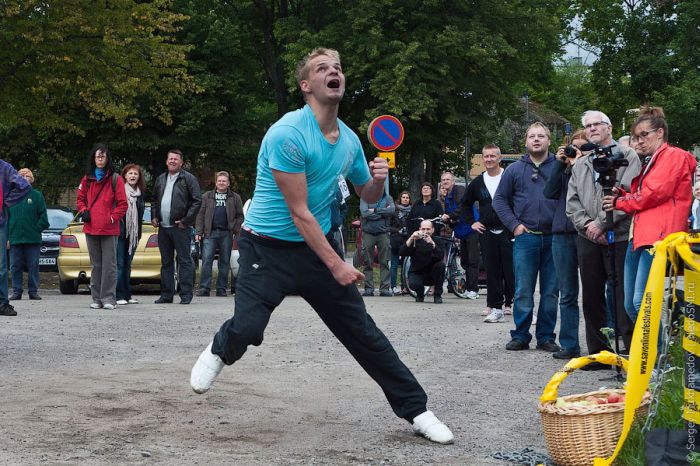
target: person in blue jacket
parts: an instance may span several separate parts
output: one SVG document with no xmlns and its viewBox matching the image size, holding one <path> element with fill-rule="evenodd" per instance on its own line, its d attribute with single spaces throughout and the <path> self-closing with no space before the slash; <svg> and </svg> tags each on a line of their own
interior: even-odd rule
<svg viewBox="0 0 700 466">
<path fill-rule="evenodd" d="M 6 213 L 6 209 L 22 201 L 27 194 L 31 191 L 31 185 L 8 163 L 0 158 L 0 205 L 2 205 L 2 212 L 0 212 L 0 245 L 6 245 L 8 238 L 7 230 L 8 222 L 8 217 Z M 8 289 L 8 281 L 7 258 L 6 252 L 0 255 L 0 315 L 7 316 L 16 316 L 17 314 L 13 306 L 9 304 Z"/>
<path fill-rule="evenodd" d="M 561 348 L 555 343 L 556 337 L 554 332 L 557 318 L 558 282 L 552 258 L 552 225 L 557 201 L 544 197 L 544 188 L 547 181 L 553 174 L 556 158 L 549 150 L 551 142 L 549 129 L 541 123 L 535 122 L 527 129 L 525 143 L 527 153 L 506 169 L 498 186 L 492 206 L 505 227 L 512 231 L 514 236 L 513 261 L 515 281 L 515 292 L 513 312 L 515 329 L 511 331 L 511 340 L 506 346 L 507 350 L 515 351 L 528 349 L 532 336 L 529 330 L 533 319 L 535 286 L 539 275 L 540 296 L 536 327 L 537 348 L 552 353 L 558 352 Z"/>
</svg>

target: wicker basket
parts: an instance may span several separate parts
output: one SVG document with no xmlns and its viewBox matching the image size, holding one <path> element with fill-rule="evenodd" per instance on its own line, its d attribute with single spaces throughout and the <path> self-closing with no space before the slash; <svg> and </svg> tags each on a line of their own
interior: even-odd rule
<svg viewBox="0 0 700 466">
<path fill-rule="evenodd" d="M 617 403 L 586 406 L 575 406 L 557 407 L 554 401 L 546 401 L 539 404 L 538 410 L 541 414 L 542 423 L 546 442 L 550 455 L 556 464 L 560 466 L 592 466 L 595 457 L 607 458 L 612 454 L 622 431 L 625 403 Z M 590 396 L 605 398 L 611 393 L 624 394 L 626 390 L 610 389 L 560 397 L 566 401 L 581 401 Z M 637 417 L 647 417 L 650 400 L 648 391 L 644 396 L 641 404 L 637 412 Z"/>
</svg>

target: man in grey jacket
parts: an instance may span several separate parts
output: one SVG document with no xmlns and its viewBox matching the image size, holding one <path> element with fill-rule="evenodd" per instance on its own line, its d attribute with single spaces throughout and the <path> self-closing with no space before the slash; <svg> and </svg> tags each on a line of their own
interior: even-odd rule
<svg viewBox="0 0 700 466">
<path fill-rule="evenodd" d="M 158 236 L 158 244 L 161 255 L 161 293 L 155 304 L 172 303 L 175 290 L 175 271 L 174 266 L 175 252 L 177 252 L 181 304 L 190 304 L 194 285 L 194 264 L 190 252 L 191 230 L 201 205 L 201 195 L 198 181 L 193 175 L 182 168 L 184 163 L 182 152 L 176 149 L 168 151 L 166 164 L 168 171 L 162 174 L 156 179 L 151 209 L 152 223 L 155 227 L 159 227 Z"/>
<path fill-rule="evenodd" d="M 605 295 L 606 280 L 611 274 L 610 262 L 607 255 L 608 247 L 606 235 L 606 214 L 602 207 L 603 189 L 598 181 L 600 174 L 593 169 L 594 154 L 587 157 L 582 157 L 573 167 L 567 194 L 566 213 L 578 232 L 577 244 L 582 290 L 582 301 L 587 343 L 589 354 L 597 353 L 603 350 L 610 350 L 607 339 L 602 333 L 600 329 L 608 326 Z M 616 288 L 616 315 L 618 334 L 622 337 L 625 347 L 629 350 L 633 327 L 624 309 L 623 281 L 624 262 L 631 219 L 628 215 L 621 211 L 613 211 Z M 587 140 L 602 147 L 616 144 L 612 137 L 612 126 L 607 115 L 599 111 L 587 111 L 581 116 Z M 641 165 L 639 157 L 633 149 L 617 145 L 612 148 L 613 156 L 623 155 L 629 165 L 618 169 L 616 174 L 617 186 L 623 185 L 628 190 L 632 180 L 640 173 Z M 600 364 L 590 364 L 585 370 L 594 370 L 608 368 Z"/>
<path fill-rule="evenodd" d="M 388 297 L 393 296 L 390 286 L 390 241 L 389 236 L 391 219 L 395 210 L 394 202 L 390 196 L 384 193 L 381 199 L 373 204 L 368 204 L 362 199 L 360 204 L 361 222 L 363 237 L 363 248 L 365 283 L 363 296 L 374 296 L 373 266 L 374 248 L 377 247 L 380 273 L 380 296 Z"/>
<path fill-rule="evenodd" d="M 218 270 L 216 289 L 216 296 L 225 297 L 229 274 L 231 249 L 234 235 L 239 233 L 243 220 L 243 210 L 241 197 L 230 189 L 230 177 L 228 172 L 222 170 L 216 174 L 216 188 L 205 193 L 202 197 L 202 207 L 197 215 L 195 241 L 203 241 L 202 264 L 198 296 L 209 296 L 212 278 L 212 268 L 214 256 L 218 248 L 219 254 L 217 262 Z"/>
</svg>

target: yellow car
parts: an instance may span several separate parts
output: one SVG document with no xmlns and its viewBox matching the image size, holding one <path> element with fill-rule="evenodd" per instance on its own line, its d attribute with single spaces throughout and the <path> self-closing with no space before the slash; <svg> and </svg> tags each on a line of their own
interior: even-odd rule
<svg viewBox="0 0 700 466">
<path fill-rule="evenodd" d="M 57 260 L 59 275 L 59 287 L 62 294 L 76 294 L 80 284 L 89 284 L 92 265 L 90 261 L 85 235 L 83 231 L 83 223 L 74 219 L 61 234 L 59 244 L 59 252 Z M 146 205 L 142 228 L 142 236 L 135 251 L 132 263 L 131 282 L 135 284 L 144 283 L 160 283 L 161 262 L 160 251 L 158 247 L 158 229 L 150 224 L 150 206 Z M 192 235 L 191 250 L 196 270 L 199 260 L 199 248 L 194 242 L 194 232 Z"/>
</svg>

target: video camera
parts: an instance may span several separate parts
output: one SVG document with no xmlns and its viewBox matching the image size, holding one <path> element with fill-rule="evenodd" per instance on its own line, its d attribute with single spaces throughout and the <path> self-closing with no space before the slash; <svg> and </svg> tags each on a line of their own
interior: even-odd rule
<svg viewBox="0 0 700 466">
<path fill-rule="evenodd" d="M 591 157 L 593 157 L 592 162 L 593 169 L 600 174 L 598 181 L 606 192 L 615 186 L 616 180 L 616 172 L 618 168 L 628 166 L 629 162 L 624 156 L 622 152 L 613 153 L 612 149 L 617 145 L 602 146 L 592 143 L 586 143 L 579 148 L 585 152 L 592 151 Z"/>
</svg>

